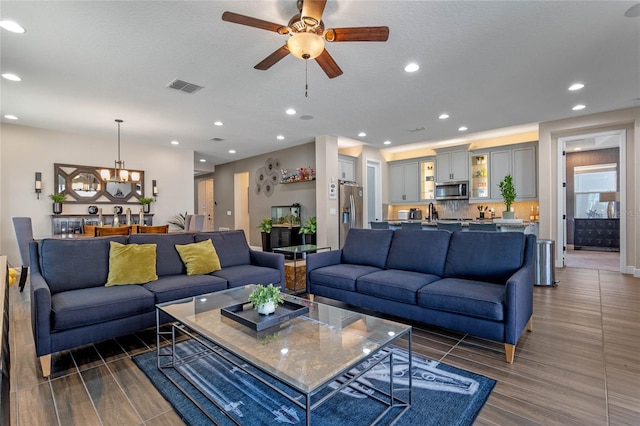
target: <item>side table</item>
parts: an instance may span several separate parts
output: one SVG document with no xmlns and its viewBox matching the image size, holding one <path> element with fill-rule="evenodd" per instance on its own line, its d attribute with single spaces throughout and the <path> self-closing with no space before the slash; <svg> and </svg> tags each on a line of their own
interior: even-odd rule
<svg viewBox="0 0 640 426">
<path fill-rule="evenodd" d="M 306 244 L 308 245 L 301 245 L 273 248 L 271 252 L 284 254 L 285 256 L 292 255 L 292 260 L 285 263 L 285 287 L 288 292 L 294 294 L 301 294 L 307 292 L 306 283 L 306 258 L 307 254 L 315 252 L 319 250 L 331 250 L 331 247 L 319 247 L 316 245 Z M 302 261 L 297 259 L 302 256 Z"/>
</svg>

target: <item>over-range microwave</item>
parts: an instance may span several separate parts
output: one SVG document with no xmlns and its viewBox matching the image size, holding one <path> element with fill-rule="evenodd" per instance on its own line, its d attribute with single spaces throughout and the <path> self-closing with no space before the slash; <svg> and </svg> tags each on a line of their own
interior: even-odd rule
<svg viewBox="0 0 640 426">
<path fill-rule="evenodd" d="M 436 200 L 454 200 L 467 199 L 469 198 L 468 189 L 468 181 L 451 181 L 449 182 L 435 183 L 435 196 Z"/>
</svg>

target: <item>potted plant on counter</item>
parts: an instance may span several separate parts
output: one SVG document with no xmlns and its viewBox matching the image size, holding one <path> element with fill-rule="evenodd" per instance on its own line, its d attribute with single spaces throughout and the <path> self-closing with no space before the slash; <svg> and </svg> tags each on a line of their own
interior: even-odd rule
<svg viewBox="0 0 640 426">
<path fill-rule="evenodd" d="M 145 213 L 150 213 L 150 205 L 153 201 L 153 198 L 149 198 L 143 197 L 139 199 L 139 203 L 142 205 L 144 214 Z"/>
<path fill-rule="evenodd" d="M 498 185 L 505 204 L 506 210 L 503 212 L 502 217 L 504 219 L 514 219 L 515 213 L 511 210 L 511 206 L 517 196 L 513 182 L 512 176 L 509 174 L 504 177 L 504 178 Z"/>
<path fill-rule="evenodd" d="M 271 244 L 270 235 L 272 227 L 272 218 L 264 218 L 261 222 L 257 228 L 261 230 L 262 244 L 262 250 L 266 252 L 271 252 Z"/>
<path fill-rule="evenodd" d="M 62 212 L 62 204 L 67 196 L 63 193 L 54 193 L 49 195 L 49 197 L 53 202 L 53 213 L 56 214 L 61 214 Z"/>
<path fill-rule="evenodd" d="M 280 294 L 280 287 L 275 287 L 270 283 L 267 287 L 260 284 L 255 288 L 249 296 L 249 301 L 258 312 L 259 314 L 268 315 L 275 312 L 276 306 L 284 302 Z"/>
<path fill-rule="evenodd" d="M 317 226 L 317 217 L 309 217 L 304 224 L 300 229 L 299 232 L 303 237 L 302 244 L 311 244 L 315 245 L 317 240 L 316 238 Z"/>
</svg>

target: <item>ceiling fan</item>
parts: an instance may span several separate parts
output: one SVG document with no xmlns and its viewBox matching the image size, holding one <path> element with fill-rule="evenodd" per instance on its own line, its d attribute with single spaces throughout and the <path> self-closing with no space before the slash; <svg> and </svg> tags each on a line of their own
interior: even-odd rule
<svg viewBox="0 0 640 426">
<path fill-rule="evenodd" d="M 284 35 L 289 35 L 287 43 L 268 56 L 253 68 L 260 70 L 267 70 L 290 53 L 303 60 L 315 59 L 330 79 L 340 76 L 343 72 L 325 48 L 325 42 L 382 41 L 387 41 L 389 34 L 389 28 L 385 26 L 367 27 L 333 28 L 326 29 L 322 20 L 322 16 L 327 0 L 297 0 L 297 6 L 300 12 L 292 17 L 287 25 L 282 25 L 226 11 L 222 16 L 222 20 L 230 22 L 275 32 Z"/>
</svg>

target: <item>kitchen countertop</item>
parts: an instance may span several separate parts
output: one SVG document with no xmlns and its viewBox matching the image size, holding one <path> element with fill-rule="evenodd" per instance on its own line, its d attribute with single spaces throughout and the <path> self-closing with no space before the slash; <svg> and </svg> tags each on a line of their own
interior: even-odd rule
<svg viewBox="0 0 640 426">
<path fill-rule="evenodd" d="M 402 222 L 416 223 L 416 222 L 420 223 L 425 227 L 433 226 L 434 227 L 438 225 L 436 221 L 431 222 L 423 220 L 410 220 L 386 219 L 390 226 L 401 226 Z M 451 223 L 461 223 L 463 227 L 468 227 L 469 223 L 492 223 L 492 220 L 467 220 L 445 219 L 439 219 L 438 222 Z M 527 226 L 533 224 L 537 224 L 537 221 L 524 220 L 520 223 L 496 223 L 497 227 L 520 227 Z"/>
</svg>

